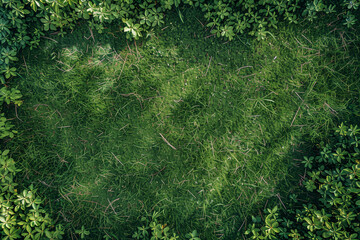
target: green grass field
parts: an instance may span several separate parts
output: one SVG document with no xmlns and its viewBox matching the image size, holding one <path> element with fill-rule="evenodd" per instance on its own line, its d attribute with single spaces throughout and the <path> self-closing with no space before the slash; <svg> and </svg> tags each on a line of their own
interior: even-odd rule
<svg viewBox="0 0 360 240">
<path fill-rule="evenodd" d="M 357 122 L 359 109 L 359 35 L 356 29 L 348 30 L 326 19 L 312 24 L 305 22 L 297 26 L 279 28 L 261 42 L 241 36 L 230 42 L 214 38 L 200 16 L 194 11 L 183 12 L 185 23 L 181 22 L 177 15 L 169 16 L 163 29 L 156 31 L 142 41 L 127 41 L 115 23 L 102 34 L 90 31 L 86 25 L 79 25 L 76 30 L 63 38 L 50 34 L 37 50 L 24 50 L 21 57 L 21 81 L 16 83 L 24 96 L 24 104 L 16 110 L 8 109 L 20 133 L 8 143 L 13 156 L 23 170 L 18 177 L 22 185 L 33 183 L 46 201 L 46 205 L 59 222 L 72 224 L 66 239 L 71 239 L 73 231 L 83 225 L 91 232 L 90 239 L 99 239 L 106 234 L 121 239 L 129 239 L 140 223 L 140 217 L 155 211 L 161 212 L 162 221 L 173 227 L 177 232 L 183 234 L 195 229 L 199 232 L 202 239 L 240 239 L 248 216 L 261 213 L 272 202 L 286 208 L 286 197 L 291 193 L 297 191 L 304 171 L 301 162 L 302 156 L 312 154 L 319 142 L 324 141 L 335 126 L 342 121 Z"/>
</svg>

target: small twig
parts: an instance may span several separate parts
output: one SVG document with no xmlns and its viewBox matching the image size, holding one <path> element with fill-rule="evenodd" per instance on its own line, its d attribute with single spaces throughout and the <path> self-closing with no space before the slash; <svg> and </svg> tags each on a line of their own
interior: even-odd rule
<svg viewBox="0 0 360 240">
<path fill-rule="evenodd" d="M 237 200 L 239 200 L 243 193 L 242 191 L 241 193 L 238 197 Z"/>
<path fill-rule="evenodd" d="M 261 135 L 263 135 L 263 133 L 262 128 L 260 124 L 258 124 L 259 126 L 260 132 L 261 130 Z"/>
<path fill-rule="evenodd" d="M 60 162 L 62 162 L 69 163 L 61 157 L 58 153 L 56 153 L 58 157 L 60 160 Z"/>
<path fill-rule="evenodd" d="M 268 200 L 267 200 L 264 207 L 264 211 L 266 209 L 268 202 Z"/>
<path fill-rule="evenodd" d="M 253 68 L 253 66 L 245 66 L 238 68 L 237 71 L 240 71 L 241 69 L 248 68 Z"/>
<path fill-rule="evenodd" d="M 303 56 L 302 57 L 306 58 L 314 56 L 323 56 L 322 53 L 321 55 L 319 50 L 317 53 L 313 54 L 311 54 Z"/>
<path fill-rule="evenodd" d="M 260 209 L 258 209 L 259 211 L 260 216 L 262 220 L 263 221 L 264 221 L 264 217 L 263 216 Z"/>
<path fill-rule="evenodd" d="M 203 28 L 204 26 L 204 25 L 199 19 L 195 17 L 197 20 L 202 26 Z"/>
<path fill-rule="evenodd" d="M 141 96 L 137 94 L 134 94 L 139 102 L 142 110 L 143 108 L 142 104 L 143 100 Z"/>
<path fill-rule="evenodd" d="M 117 158 L 115 154 L 111 152 L 114 157 L 118 162 L 124 166 L 124 164 Z"/>
<path fill-rule="evenodd" d="M 67 64 L 62 62 L 63 61 L 58 61 L 57 59 L 57 62 L 64 65 L 68 67 L 70 69 L 65 70 L 56 66 L 58 69 L 64 72 L 66 72 L 70 71 L 75 67 L 71 67 L 71 66 Z M 70 57 L 72 55 L 71 53 Z"/>
<path fill-rule="evenodd" d="M 346 52 L 347 50 L 347 45 L 343 35 L 345 33 L 343 32 L 339 33 L 339 34 L 342 40 L 343 45 L 342 46 Z"/>
<path fill-rule="evenodd" d="M 238 230 L 239 232 L 241 230 L 246 221 L 246 217 L 242 224 Z"/>
<path fill-rule="evenodd" d="M 150 97 L 143 100 L 150 100 L 156 98 L 161 98 L 165 96 L 152 96 L 154 97 Z M 175 100 L 174 100 L 175 102 L 177 101 Z"/>
<path fill-rule="evenodd" d="M 89 28 L 91 35 L 92 38 L 95 43 L 95 40 L 92 29 L 90 28 Z"/>
<path fill-rule="evenodd" d="M 57 43 L 59 42 L 51 38 L 45 36 L 41 36 L 41 37 L 55 42 L 56 43 Z"/>
<path fill-rule="evenodd" d="M 60 192 L 59 193 L 63 199 L 67 200 L 73 205 L 74 205 L 70 198 L 67 196 L 74 193 L 72 192 L 70 192 L 66 194 L 65 195 Z M 58 201 L 60 198 L 57 199 L 57 200 Z"/>
<path fill-rule="evenodd" d="M 68 222 L 72 222 L 68 219 L 67 219 L 65 215 L 63 215 L 65 214 L 61 212 L 63 211 L 59 211 L 62 215 L 65 221 Z"/>
<path fill-rule="evenodd" d="M 128 41 L 127 44 L 129 50 L 129 54 L 132 54 L 133 51 L 132 50 L 130 47 Z"/>
<path fill-rule="evenodd" d="M 115 38 L 119 38 L 117 37 L 116 37 L 114 33 L 110 32 L 107 33 L 110 34 Z"/>
<path fill-rule="evenodd" d="M 137 48 L 137 44 L 136 44 L 136 41 L 134 40 L 134 44 L 136 49 L 137 56 L 139 61 L 139 58 L 141 58 L 142 57 Z M 140 57 L 139 57 L 140 56 Z"/>
<path fill-rule="evenodd" d="M 211 143 L 210 141 L 211 145 L 212 152 L 214 159 L 215 157 L 214 151 L 215 152 L 212 139 L 211 138 Z"/>
<path fill-rule="evenodd" d="M 162 169 L 155 173 L 150 176 L 155 176 L 161 172 L 166 168 L 166 166 L 162 168 Z"/>
<path fill-rule="evenodd" d="M 130 53 L 127 53 L 122 67 L 120 74 L 117 79 L 118 80 L 119 80 L 121 76 L 125 65 L 127 60 L 127 58 L 129 54 Z"/>
<path fill-rule="evenodd" d="M 106 213 L 106 212 L 109 207 L 110 206 L 115 214 L 117 214 L 113 206 L 112 205 L 113 203 L 121 199 L 119 198 L 116 199 L 111 202 L 110 202 L 109 198 L 108 200 L 109 204 L 105 210 L 104 213 Z"/>
<path fill-rule="evenodd" d="M 300 96 L 297 91 L 296 93 L 295 91 L 295 93 L 302 102 L 304 102 L 304 101 Z"/>
<path fill-rule="evenodd" d="M 54 112 L 57 112 L 60 117 L 62 118 L 62 117 L 61 113 L 57 110 Z"/>
<path fill-rule="evenodd" d="M 209 63 L 207 67 L 207 69 L 205 73 L 206 74 L 202 76 L 206 76 L 208 72 L 211 62 L 212 58 L 212 56 L 210 56 Z"/>
<path fill-rule="evenodd" d="M 282 201 L 280 195 L 280 193 L 279 193 L 276 195 L 285 209 L 287 209 L 283 202 Z"/>
<path fill-rule="evenodd" d="M 24 56 L 23 57 L 24 63 L 26 68 L 27 74 L 30 75 L 28 69 Z"/>
<path fill-rule="evenodd" d="M 48 187 L 52 187 L 52 186 L 46 183 L 46 182 L 39 179 L 38 181 L 44 185 Z"/>
<path fill-rule="evenodd" d="M 308 50 L 316 51 L 316 49 L 311 48 L 303 46 L 300 48 Z"/>
<path fill-rule="evenodd" d="M 120 131 L 127 127 L 129 124 L 126 124 L 126 125 L 119 129 L 119 131 Z"/>
<path fill-rule="evenodd" d="M 295 37 L 294 37 L 298 44 L 302 46 L 304 45 Z"/>
<path fill-rule="evenodd" d="M 268 184 L 268 183 L 264 178 L 262 175 L 261 177 L 260 181 L 261 179 L 264 183 Z"/>
<path fill-rule="evenodd" d="M 37 111 L 37 109 L 39 106 L 43 106 L 50 107 L 46 104 L 37 104 L 33 106 L 35 111 Z"/>
<path fill-rule="evenodd" d="M 332 112 L 332 113 L 336 115 L 337 113 L 329 104 L 325 102 L 324 105 L 326 105 Z"/>
<path fill-rule="evenodd" d="M 172 146 L 160 132 L 159 134 L 162 138 L 169 146 L 175 150 L 177 150 L 173 145 Z"/>
<path fill-rule="evenodd" d="M 196 199 L 196 197 L 191 191 L 187 190 L 192 196 Z"/>
<path fill-rule="evenodd" d="M 17 104 L 15 104 L 15 108 L 16 118 L 22 122 L 24 122 L 18 117 L 17 108 Z"/>
<path fill-rule="evenodd" d="M 163 31 L 169 27 L 170 26 L 167 26 L 161 29 Z"/>
<path fill-rule="evenodd" d="M 217 34 L 214 34 L 204 37 L 205 39 L 208 38 L 215 36 Z"/>
<path fill-rule="evenodd" d="M 56 68 L 57 68 L 63 72 L 68 72 L 72 70 L 74 68 L 72 67 L 69 69 L 65 70 L 56 66 Z"/>
<path fill-rule="evenodd" d="M 242 78 L 247 78 L 253 76 L 254 76 L 258 73 L 254 73 L 249 75 L 243 76 L 240 77 Z"/>
<path fill-rule="evenodd" d="M 313 45 L 313 43 L 306 37 L 302 34 L 301 34 L 309 43 Z"/>
<path fill-rule="evenodd" d="M 299 106 L 297 111 L 291 123 L 290 127 L 292 127 L 295 120 L 297 116 L 300 109 L 300 106 Z"/>
</svg>

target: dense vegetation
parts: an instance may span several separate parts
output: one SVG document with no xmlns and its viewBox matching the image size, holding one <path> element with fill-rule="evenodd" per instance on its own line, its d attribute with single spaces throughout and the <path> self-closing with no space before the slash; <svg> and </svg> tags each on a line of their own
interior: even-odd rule
<svg viewBox="0 0 360 240">
<path fill-rule="evenodd" d="M 359 115 L 359 43 L 357 22 L 359 1 L 277 1 L 273 0 L 253 1 L 172 1 L 40 1 L 2 0 L 0 4 L 1 78 L 1 102 L 0 135 L 2 143 L 0 161 L 1 167 L 0 222 L 4 239 L 78 238 L 101 239 L 176 239 L 180 237 L 191 239 L 239 239 L 248 237 L 256 239 L 308 239 L 313 238 L 356 239 L 359 228 L 359 192 L 358 129 L 341 125 L 338 137 L 331 137 L 334 127 L 343 122 L 356 123 Z M 254 224 L 247 226 L 249 216 L 259 213 L 261 217 L 253 217 Z M 311 192 L 318 188 L 318 193 L 307 194 L 298 183 Z M 293 222 L 302 223 L 294 229 Z M 311 202 L 302 207 L 301 201 Z"/>
<path fill-rule="evenodd" d="M 318 155 L 309 157 L 304 157 L 304 163 L 307 171 L 308 179 L 304 181 L 304 185 L 307 191 L 312 192 L 316 190 L 316 194 L 311 194 L 309 199 L 302 199 L 304 195 L 299 198 L 295 195 L 290 196 L 292 201 L 281 215 L 278 213 L 277 206 L 273 209 L 268 209 L 265 218 L 265 225 L 261 227 L 256 226 L 256 222 L 261 222 L 259 218 L 253 218 L 253 223 L 246 233 L 251 235 L 251 239 L 333 239 L 358 239 L 360 230 L 360 163 L 358 159 L 360 153 L 359 144 L 360 146 L 359 137 L 360 129 L 356 126 L 348 126 L 341 124 L 336 131 L 336 137 L 329 143 L 321 147 L 321 151 Z"/>
<path fill-rule="evenodd" d="M 348 27 L 353 26 L 357 20 L 355 13 L 360 4 L 359 0 L 329 1 L 316 0 L 312 1 L 308 0 L 262 0 L 258 1 L 250 0 L 243 1 L 221 0 L 208 1 L 202 0 L 165 0 L 155 1 L 151 0 L 139 1 L 132 0 L 82 1 L 75 1 L 65 0 L 61 1 L 33 0 L 28 1 L 18 0 L 1 0 L 0 5 L 0 41 L 2 45 L 0 60 L 1 73 L 5 76 L 1 76 L 2 83 L 16 75 L 16 69 L 11 63 L 17 60 L 16 53 L 26 46 L 30 46 L 31 49 L 38 46 L 41 38 L 47 31 L 59 31 L 59 35 L 65 36 L 67 29 L 74 29 L 80 20 L 87 20 L 90 27 L 96 29 L 100 34 L 108 24 L 117 21 L 123 22 L 120 26 L 121 31 L 126 32 L 128 38 L 138 38 L 144 36 L 154 27 L 165 25 L 164 17 L 172 8 L 176 8 L 179 16 L 183 22 L 182 9 L 190 6 L 199 8 L 203 11 L 207 27 L 211 27 L 211 34 L 224 37 L 230 40 L 237 34 L 247 33 L 263 40 L 271 29 L 277 28 L 279 22 L 298 23 L 300 16 L 307 16 L 308 20 L 316 19 L 319 13 L 335 13 L 342 17 L 344 24 Z"/>
</svg>

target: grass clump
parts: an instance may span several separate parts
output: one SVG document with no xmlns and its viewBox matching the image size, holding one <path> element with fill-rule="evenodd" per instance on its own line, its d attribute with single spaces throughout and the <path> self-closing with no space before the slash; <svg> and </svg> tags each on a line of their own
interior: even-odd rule
<svg viewBox="0 0 360 240">
<path fill-rule="evenodd" d="M 87 27 L 81 27 L 64 38 L 57 38 L 44 42 L 38 50 L 23 52 L 24 66 L 21 73 L 23 79 L 18 84 L 24 96 L 24 103 L 14 116 L 17 126 L 22 134 L 9 142 L 13 156 L 20 162 L 23 184 L 33 183 L 47 199 L 49 205 L 60 221 L 71 223 L 74 228 L 67 232 L 69 237 L 84 224 L 94 240 L 106 235 L 120 239 L 130 238 L 142 216 L 155 211 L 161 212 L 167 222 L 175 227 L 176 232 L 184 234 L 196 229 L 203 239 L 239 237 L 248 215 L 263 210 L 269 199 L 284 204 L 282 197 L 296 190 L 303 171 L 298 162 L 304 151 L 312 151 L 311 145 L 317 141 L 324 141 L 337 122 L 357 119 L 359 94 L 358 83 L 358 38 L 323 22 L 321 26 L 301 26 L 295 29 L 281 28 L 273 37 L 261 42 L 245 38 L 229 43 L 213 38 L 195 11 L 183 12 L 187 23 L 183 25 L 169 16 L 166 27 L 142 42 L 126 42 L 115 25 L 104 34 L 85 39 L 90 33 Z"/>
</svg>

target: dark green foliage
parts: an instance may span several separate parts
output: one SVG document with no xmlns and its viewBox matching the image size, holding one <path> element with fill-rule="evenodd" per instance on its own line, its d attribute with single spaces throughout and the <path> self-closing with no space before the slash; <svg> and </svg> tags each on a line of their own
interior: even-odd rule
<svg viewBox="0 0 360 240">
<path fill-rule="evenodd" d="M 201 240 L 198 236 L 197 231 L 195 230 L 185 235 L 185 238 L 181 238 L 175 233 L 170 228 L 167 224 L 163 224 L 159 223 L 158 218 L 160 214 L 157 212 L 152 213 L 154 214 L 147 216 L 149 217 L 143 217 L 141 218 L 142 226 L 137 227 L 137 231 L 131 236 L 135 239 L 152 240 L 162 239 L 165 240 L 188 239 L 189 240 Z"/>
<path fill-rule="evenodd" d="M 0 151 L 0 224 L 1 228 L 0 235 L 1 239 L 7 240 L 20 239 L 62 239 L 64 231 L 61 225 L 54 225 L 54 222 L 46 211 L 42 206 L 43 202 L 32 185 L 28 188 L 21 190 L 18 189 L 18 184 L 16 180 L 16 174 L 21 170 L 16 167 L 14 159 L 9 156 L 9 150 Z M 4 117 L 4 113 L 1 113 L 0 118 L 0 140 L 8 138 L 13 138 L 16 131 L 12 129 L 13 125 L 9 124 L 9 121 Z M 17 90 L 8 91 L 5 87 L 1 90 L 0 101 L 1 103 L 5 102 L 8 104 L 12 103 L 16 104 L 20 104 L 19 98 L 22 97 Z"/>
<path fill-rule="evenodd" d="M 257 218 L 253 218 L 254 223 L 250 225 L 246 233 L 252 239 L 358 239 L 360 230 L 360 163 L 359 159 L 360 153 L 360 129 L 356 126 L 348 126 L 341 124 L 337 130 L 331 143 L 323 144 L 317 156 L 305 157 L 303 162 L 307 170 L 307 175 L 306 179 L 303 183 L 309 195 L 292 196 L 291 202 L 287 207 L 287 209 L 279 212 L 276 206 L 273 210 L 268 209 L 265 219 L 265 224 Z M 299 205 L 302 201 L 305 197 L 307 204 Z"/>
<path fill-rule="evenodd" d="M 157 1 L 153 0 L 137 1 L 133 0 L 123 1 L 118 0 L 96 1 L 72 1 L 68 0 L 58 1 L 33 0 L 29 1 L 21 0 L 0 0 L 0 41 L 2 45 L 0 60 L 0 71 L 5 74 L 1 78 L 2 83 L 16 75 L 16 68 L 12 67 L 12 62 L 17 60 L 16 55 L 18 51 L 28 45 L 32 48 L 38 46 L 41 38 L 48 31 L 55 31 L 62 36 L 66 34 L 66 29 L 74 29 L 79 20 L 86 20 L 92 28 L 102 33 L 106 24 L 121 20 L 120 29 L 126 33 L 127 37 L 137 39 L 148 33 L 152 28 L 164 25 L 164 17 L 172 8 L 176 8 L 181 19 L 183 21 L 182 9 L 188 6 L 199 7 L 204 12 L 204 16 L 207 22 L 207 26 L 212 28 L 211 33 L 232 40 L 236 34 L 248 33 L 254 36 L 259 40 L 265 38 L 267 34 L 271 34 L 269 30 L 278 26 L 279 22 L 298 23 L 302 15 L 311 20 L 316 19 L 319 13 L 334 13 L 338 9 L 338 14 L 345 17 L 345 24 L 349 27 L 353 26 L 357 20 L 355 13 L 359 6 L 358 0 L 337 2 L 330 4 L 321 0 L 291 0 L 287 1 L 281 0 L 262 0 L 258 1 L 250 0 L 243 1 L 221 0 L 208 1 L 200 0 L 163 0 Z"/>
<path fill-rule="evenodd" d="M 233 39 L 235 35 L 246 33 L 254 36 L 259 40 L 264 40 L 267 34 L 271 34 L 269 30 L 277 28 L 280 22 L 286 22 L 289 24 L 297 23 L 303 20 L 301 16 L 305 17 L 309 20 L 312 21 L 318 17 L 320 12 L 328 14 L 338 12 L 338 14 L 344 16 L 344 25 L 350 27 L 355 24 L 356 20 L 355 13 L 359 6 L 359 1 L 338 1 L 333 2 L 318 0 L 311 1 L 301 0 L 290 0 L 286 1 L 272 0 L 262 0 L 258 1 L 252 0 L 243 1 L 221 0 L 213 1 L 199 4 L 205 14 L 205 18 L 208 22 L 207 26 L 212 27 L 212 33 L 229 39 Z"/>
<path fill-rule="evenodd" d="M 8 137 L 13 138 L 17 131 L 11 129 L 14 127 L 6 117 L 2 111 L 2 105 L 6 103 L 8 105 L 12 103 L 14 103 L 16 107 L 21 105 L 22 101 L 19 99 L 23 96 L 20 93 L 20 91 L 14 88 L 8 89 L 10 88 L 4 87 L 0 89 L 0 105 L 1 103 L 0 110 L 1 108 L 0 115 L 0 139 L 3 139 Z"/>
</svg>

